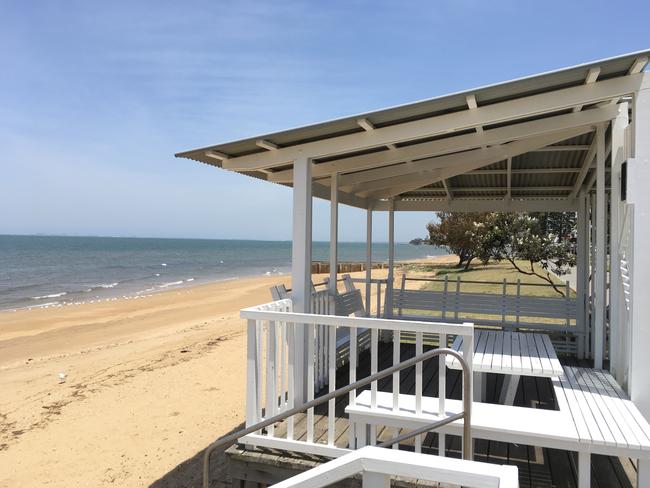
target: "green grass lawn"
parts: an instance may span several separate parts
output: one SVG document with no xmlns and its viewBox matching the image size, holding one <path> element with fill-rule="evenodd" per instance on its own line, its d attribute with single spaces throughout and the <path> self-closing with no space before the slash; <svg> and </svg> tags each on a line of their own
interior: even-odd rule
<svg viewBox="0 0 650 488">
<path fill-rule="evenodd" d="M 521 284 L 520 292 L 522 296 L 534 296 L 561 297 L 551 286 L 526 286 L 533 284 L 548 284 L 546 281 L 536 276 L 532 276 L 521 273 L 514 269 L 509 262 L 491 262 L 486 265 L 480 263 L 472 264 L 468 270 L 450 265 L 422 264 L 409 264 L 402 267 L 407 277 L 425 277 L 443 281 L 446 275 L 448 279 L 448 291 L 455 291 L 457 285 L 456 280 L 461 279 L 460 291 L 468 293 L 481 293 L 502 295 L 503 291 L 503 279 L 508 283 L 506 291 L 508 295 L 517 295 L 517 279 Z M 431 282 L 407 282 L 407 288 L 437 291 L 443 291 L 444 283 L 439 281 Z M 552 275 L 553 280 L 564 292 L 566 284 Z M 523 261 L 517 264 L 524 270 L 529 269 L 529 265 Z M 536 265 L 536 271 L 544 273 L 543 269 Z M 482 283 L 464 283 L 469 281 Z M 575 297 L 575 293 L 571 291 L 571 296 Z"/>
</svg>

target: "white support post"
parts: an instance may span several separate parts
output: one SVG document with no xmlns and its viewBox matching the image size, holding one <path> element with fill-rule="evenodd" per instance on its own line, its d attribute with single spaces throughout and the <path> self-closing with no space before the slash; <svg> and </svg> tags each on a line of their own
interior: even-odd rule
<svg viewBox="0 0 650 488">
<path fill-rule="evenodd" d="M 372 259 L 372 209 L 367 209 L 366 230 L 366 257 L 365 290 L 365 309 L 366 316 L 370 316 L 371 296 Z"/>
<path fill-rule="evenodd" d="M 338 195 L 339 173 L 332 174 L 331 185 L 330 212 L 330 261 L 329 284 L 331 294 L 336 296 L 337 286 L 338 250 Z M 330 312 L 334 314 L 335 310 Z"/>
<path fill-rule="evenodd" d="M 293 311 L 300 313 L 309 313 L 311 297 L 311 259 L 312 237 L 312 195 L 311 162 L 309 158 L 303 157 L 294 160 L 293 187 L 293 229 L 292 252 L 292 293 Z M 294 378 L 296 378 L 294 393 L 295 406 L 301 405 L 305 400 L 307 389 L 307 364 L 314 359 L 307 356 L 305 327 L 296 326 L 295 333 L 295 353 Z"/>
<path fill-rule="evenodd" d="M 587 260 L 588 229 L 586 205 L 586 199 L 584 193 L 579 193 L 578 198 L 577 227 L 577 250 L 576 271 L 577 275 L 576 280 L 576 323 L 578 331 L 584 333 L 577 340 L 577 353 L 580 360 L 585 357 L 587 330 L 586 322 L 587 318 L 586 309 L 586 293 L 588 269 Z"/>
<path fill-rule="evenodd" d="M 394 276 L 394 263 L 395 253 L 394 230 L 394 200 L 391 198 L 390 203 L 388 217 L 388 264 L 387 287 L 385 306 L 385 316 L 391 318 L 393 314 L 393 298 Z"/>
<path fill-rule="evenodd" d="M 650 110 L 650 89 L 642 89 L 636 93 L 634 100 L 633 123 L 634 128 L 632 153 L 634 158 L 628 159 L 627 183 L 628 181 L 627 202 L 633 205 L 632 236 L 632 261 L 630 265 L 632 278 L 630 302 L 632 318 L 631 325 L 628 389 L 632 400 L 646 418 L 650 418 L 650 353 L 650 328 L 647 321 L 650 316 L 650 301 L 647 294 L 650 289 L 650 254 L 647 249 L 650 238 L 650 192 L 648 192 L 648 181 L 650 181 Z M 644 462 L 644 471 L 647 476 L 648 463 Z"/>
<path fill-rule="evenodd" d="M 596 170 L 597 174 L 596 187 L 596 251 L 594 299 L 595 318 L 594 327 L 594 367 L 600 370 L 603 366 L 603 356 L 604 352 L 606 319 L 605 315 L 606 281 L 606 263 L 605 240 L 606 231 L 605 168 L 605 125 L 599 124 L 596 131 L 596 153 L 597 165 Z"/>
<path fill-rule="evenodd" d="M 622 313 L 624 308 L 620 269 L 619 242 L 621 230 L 621 167 L 626 158 L 625 151 L 625 129 L 628 124 L 628 103 L 621 103 L 619 107 L 619 116 L 612 121 L 611 142 L 610 205 L 610 254 L 609 258 L 610 282 L 610 346 L 609 351 L 610 369 L 620 383 L 624 384 L 625 371 L 626 367 L 622 360 L 627 354 L 623 353 L 621 346 L 621 337 L 625 335 L 620 328 L 624 327 Z"/>
</svg>

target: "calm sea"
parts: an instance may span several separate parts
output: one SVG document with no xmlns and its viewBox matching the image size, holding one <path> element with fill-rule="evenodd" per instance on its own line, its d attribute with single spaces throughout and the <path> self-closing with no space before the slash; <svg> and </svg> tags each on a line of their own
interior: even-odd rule
<svg viewBox="0 0 650 488">
<path fill-rule="evenodd" d="M 290 272 L 291 242 L 285 241 L 132 238 L 28 236 L 0 236 L 0 310 L 40 307 L 62 306 L 66 304 L 126 296 L 136 296 L 196 284 L 254 275 L 282 275 Z M 426 257 L 426 255 L 444 254 L 443 250 L 430 246 L 418 246 L 396 243 L 396 260 L 403 260 Z M 365 261 L 365 243 L 339 243 L 339 261 Z M 313 242 L 313 260 L 328 260 L 329 247 L 327 242 Z M 373 261 L 387 260 L 387 243 L 375 243 L 373 247 Z"/>
</svg>

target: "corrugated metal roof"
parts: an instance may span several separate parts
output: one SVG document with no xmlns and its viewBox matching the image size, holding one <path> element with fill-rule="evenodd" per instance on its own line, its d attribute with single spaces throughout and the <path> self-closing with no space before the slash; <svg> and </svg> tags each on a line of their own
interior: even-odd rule
<svg viewBox="0 0 650 488">
<path fill-rule="evenodd" d="M 221 162 L 207 155 L 210 150 L 233 158 L 254 154 L 268 154 L 267 150 L 257 146 L 258 141 L 263 140 L 284 148 L 315 141 L 321 141 L 348 134 L 365 132 L 358 121 L 366 118 L 376 129 L 468 109 L 467 95 L 473 95 L 479 107 L 541 93 L 547 93 L 567 87 L 584 85 L 586 77 L 592 68 L 599 68 L 598 81 L 627 75 L 638 60 L 650 57 L 650 49 L 498 84 L 481 87 L 400 106 L 369 112 L 311 125 L 216 145 L 181 153 L 176 155 L 220 167 Z M 558 199 L 569 195 L 578 178 L 578 172 L 593 141 L 593 133 L 586 133 L 546 146 L 543 150 L 529 152 L 511 157 L 511 196 L 516 197 Z M 445 183 L 453 198 L 480 199 L 502 199 L 508 190 L 507 161 L 501 160 L 447 179 Z M 420 189 L 406 189 L 396 195 L 403 200 L 438 200 L 449 196 L 441 180 L 431 184 L 429 176 L 423 176 Z M 363 147 L 314 160 L 317 166 L 332 161 L 364 155 L 375 155 L 380 159 L 391 151 L 384 145 L 372 147 Z M 397 149 L 474 133 L 474 129 L 452 129 L 450 132 L 396 143 Z M 482 126 L 486 130 L 573 112 L 569 109 L 533 116 L 523 113 L 515 119 L 496 124 Z M 239 171 L 244 174 L 263 179 L 282 171 L 291 170 L 292 165 L 283 162 L 262 170 Z M 356 187 L 349 187 L 346 191 L 363 198 L 373 194 Z M 402 160 L 376 165 L 408 168 Z M 417 148 L 416 153 L 421 155 L 407 161 L 417 161 L 428 156 Z M 343 172 L 357 175 L 369 168 Z M 325 186 L 329 185 L 328 180 L 320 180 Z M 453 150 L 443 155 L 448 156 L 455 154 Z M 463 148 L 458 154 L 465 153 L 469 149 Z M 290 181 L 283 181 L 284 185 L 291 186 Z"/>
<path fill-rule="evenodd" d="M 281 147 L 285 147 L 362 131 L 357 122 L 359 118 L 366 118 L 377 127 L 382 127 L 467 109 L 466 95 L 475 94 L 478 104 L 482 106 L 507 100 L 583 84 L 589 68 L 600 67 L 599 81 L 626 74 L 637 58 L 650 55 L 650 50 L 645 50 L 614 57 L 590 62 L 571 67 L 462 91 L 411 103 L 358 114 L 305 126 L 214 145 L 176 154 L 180 157 L 187 157 L 198 151 L 214 150 L 232 157 L 236 157 L 265 151 L 255 143 L 260 140 L 267 140 Z"/>
</svg>

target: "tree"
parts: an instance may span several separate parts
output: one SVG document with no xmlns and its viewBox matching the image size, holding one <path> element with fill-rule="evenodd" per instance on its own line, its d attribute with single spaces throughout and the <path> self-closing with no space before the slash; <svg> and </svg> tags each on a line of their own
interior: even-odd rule
<svg viewBox="0 0 650 488">
<path fill-rule="evenodd" d="M 484 263 L 492 260 L 509 262 L 516 270 L 525 275 L 536 276 L 550 284 L 558 294 L 564 296 L 564 292 L 557 285 L 551 275 L 565 276 L 576 263 L 574 240 L 576 225 L 576 213 L 531 213 L 525 214 L 503 213 L 470 213 L 440 212 L 440 222 L 427 224 L 429 243 L 446 247 L 460 258 L 459 266 L 465 263 L 466 270 L 473 259 L 478 259 Z M 526 263 L 523 267 L 521 261 Z"/>
<path fill-rule="evenodd" d="M 503 214 L 496 214 L 490 227 L 481 232 L 482 245 L 479 252 L 481 260 L 492 259 L 499 261 L 506 260 L 519 272 L 526 275 L 536 276 L 548 282 L 558 294 L 564 296 L 564 292 L 559 288 L 551 275 L 565 276 L 576 263 L 576 256 L 573 241 L 576 224 L 576 215 L 572 213 L 555 213 Z M 520 265 L 521 260 L 526 262 L 526 269 Z M 543 271 L 538 270 L 535 265 L 539 266 Z"/>
<path fill-rule="evenodd" d="M 459 257 L 459 266 L 465 265 L 465 269 L 468 269 L 471 262 L 476 258 L 479 253 L 479 244 L 482 237 L 476 230 L 477 223 L 484 221 L 490 214 L 486 213 L 439 212 L 437 215 L 439 220 L 438 222 L 431 222 L 426 226 L 429 234 L 428 243 L 446 248 L 451 252 Z"/>
</svg>

